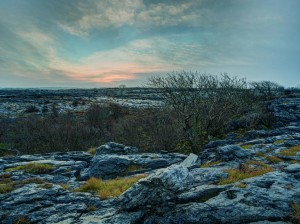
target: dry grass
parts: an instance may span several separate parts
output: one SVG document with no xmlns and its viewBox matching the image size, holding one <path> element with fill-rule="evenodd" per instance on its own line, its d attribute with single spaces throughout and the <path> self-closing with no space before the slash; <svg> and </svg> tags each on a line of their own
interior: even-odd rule
<svg viewBox="0 0 300 224">
<path fill-rule="evenodd" d="M 59 185 L 64 189 L 67 190 L 71 187 L 69 185 L 64 183 L 60 183 Z"/>
<path fill-rule="evenodd" d="M 53 166 L 48 164 L 32 163 L 27 163 L 29 164 L 14 167 L 6 169 L 6 171 L 15 171 L 22 170 L 26 172 L 26 173 L 41 174 L 45 174 L 50 172 L 54 170 L 54 168 Z"/>
<path fill-rule="evenodd" d="M 31 224 L 31 223 L 28 219 L 27 217 L 23 216 L 22 216 L 18 218 L 17 219 L 14 223 L 15 224 Z"/>
<path fill-rule="evenodd" d="M 205 164 L 203 164 L 199 167 L 201 168 L 205 168 L 214 166 L 219 164 L 223 161 L 219 160 L 214 162 L 209 162 Z"/>
<path fill-rule="evenodd" d="M 247 144 L 245 145 L 239 146 L 244 149 L 248 149 L 252 148 L 253 145 L 251 144 Z"/>
<path fill-rule="evenodd" d="M 261 157 L 263 157 L 265 154 L 266 153 L 260 152 L 256 152 L 256 156 Z"/>
<path fill-rule="evenodd" d="M 275 156 L 267 156 L 265 159 L 271 163 L 275 164 L 278 163 L 283 162 L 283 160 Z"/>
<path fill-rule="evenodd" d="M 273 169 L 267 165 L 263 163 L 256 161 L 251 161 L 245 164 L 240 164 L 240 166 L 236 169 L 231 169 L 227 170 L 228 174 L 229 175 L 227 179 L 223 179 L 218 183 L 221 185 L 234 183 L 242 180 L 245 179 L 253 177 L 262 175 L 269 172 L 273 171 Z M 255 167 L 252 166 L 254 165 Z"/>
<path fill-rule="evenodd" d="M 74 191 L 81 192 L 90 192 L 98 194 L 101 199 L 107 199 L 111 197 L 116 197 L 120 195 L 128 189 L 135 183 L 140 179 L 145 177 L 145 175 L 137 175 L 137 176 L 126 178 L 118 178 L 110 180 L 104 181 L 100 179 L 94 178 L 89 179 L 84 185 L 79 188 L 74 190 Z"/>
<path fill-rule="evenodd" d="M 95 155 L 96 153 L 96 147 L 92 147 L 88 149 L 87 152 L 91 154 L 91 155 Z"/>
<path fill-rule="evenodd" d="M 236 184 L 237 187 L 242 188 L 246 188 L 247 186 L 247 184 L 241 182 L 241 183 Z"/>
<path fill-rule="evenodd" d="M 300 224 L 300 205 L 295 203 L 293 203 L 292 206 L 293 212 L 291 216 L 293 223 L 298 224 Z"/>
<path fill-rule="evenodd" d="M 281 150 L 279 153 L 280 155 L 289 156 L 296 156 L 296 153 L 299 152 L 300 152 L 300 145 L 296 146 L 294 146 L 288 149 Z"/>
<path fill-rule="evenodd" d="M 44 180 L 37 178 L 31 178 L 19 181 L 13 181 L 9 178 L 8 178 L 0 181 L 0 194 L 4 194 L 10 192 L 27 184 L 35 183 L 38 184 L 46 184 Z"/>
<path fill-rule="evenodd" d="M 136 171 L 140 170 L 144 170 L 143 169 L 141 166 L 135 165 L 129 165 L 125 171 L 124 172 L 125 174 Z"/>
<path fill-rule="evenodd" d="M 281 139 L 274 141 L 274 144 L 281 144 L 285 142 L 285 140 Z"/>
</svg>

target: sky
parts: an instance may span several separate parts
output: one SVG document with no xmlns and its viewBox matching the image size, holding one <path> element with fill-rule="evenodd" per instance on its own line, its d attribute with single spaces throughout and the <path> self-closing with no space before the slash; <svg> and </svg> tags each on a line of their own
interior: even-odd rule
<svg viewBox="0 0 300 224">
<path fill-rule="evenodd" d="M 271 80 L 287 87 L 298 86 L 300 81 L 300 0 L 139 0 L 0 0 L 0 88 L 55 87 L 71 87 L 86 88 L 128 86 L 143 86 L 152 75 L 164 75 L 173 71 L 194 71 L 218 75 L 225 72 L 232 76 L 244 77 L 251 81 Z"/>
</svg>

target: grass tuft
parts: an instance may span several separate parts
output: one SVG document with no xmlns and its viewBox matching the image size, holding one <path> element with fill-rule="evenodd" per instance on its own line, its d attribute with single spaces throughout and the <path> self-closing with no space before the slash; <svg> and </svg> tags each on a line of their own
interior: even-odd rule
<svg viewBox="0 0 300 224">
<path fill-rule="evenodd" d="M 219 160 L 214 162 L 209 162 L 201 165 L 200 168 L 205 168 L 214 166 L 221 163 L 223 161 Z"/>
<path fill-rule="evenodd" d="M 262 175 L 269 172 L 273 171 L 272 167 L 270 167 L 267 165 L 263 163 L 256 161 L 249 161 L 248 163 L 244 164 L 240 164 L 240 166 L 236 169 L 231 169 L 227 170 L 228 174 L 229 175 L 227 179 L 223 179 L 218 183 L 221 185 L 234 183 L 242 180 L 245 179 L 253 177 Z M 254 165 L 257 167 L 252 167 Z"/>
<path fill-rule="evenodd" d="M 281 144 L 285 142 L 285 140 L 281 139 L 274 141 L 274 144 Z"/>
<path fill-rule="evenodd" d="M 17 219 L 14 223 L 15 224 L 31 224 L 31 223 L 28 219 L 27 217 L 23 216 L 22 216 L 18 218 Z"/>
<path fill-rule="evenodd" d="M 54 170 L 54 168 L 53 166 L 48 164 L 32 163 L 27 163 L 29 164 L 14 167 L 6 169 L 6 171 L 15 171 L 22 170 L 26 172 L 26 173 L 41 174 L 45 174 L 50 172 Z"/>
<path fill-rule="evenodd" d="M 86 192 L 97 193 L 101 199 L 107 199 L 111 197 L 116 197 L 120 195 L 128 189 L 135 183 L 140 179 L 145 177 L 145 175 L 137 175 L 137 176 L 125 178 L 118 178 L 110 180 L 104 181 L 100 179 L 95 178 L 91 178 L 82 186 L 81 187 L 74 190 L 76 192 Z"/>
<path fill-rule="evenodd" d="M 290 206 L 292 206 L 293 212 L 291 216 L 293 223 L 299 224 L 300 222 L 300 205 L 295 203 L 294 203 Z"/>
<path fill-rule="evenodd" d="M 238 187 L 241 188 L 246 188 L 247 186 L 247 184 L 241 182 L 235 185 Z"/>
<path fill-rule="evenodd" d="M 296 146 L 294 146 L 288 149 L 281 150 L 279 153 L 280 155 L 287 156 L 296 156 L 296 153 L 299 152 L 300 152 L 300 145 Z"/>
<path fill-rule="evenodd" d="M 242 149 L 248 149 L 252 148 L 253 145 L 251 144 L 248 144 L 240 146 Z"/>
<path fill-rule="evenodd" d="M 96 153 L 96 147 L 92 147 L 88 149 L 87 152 L 91 154 L 91 155 L 95 155 Z"/>
<path fill-rule="evenodd" d="M 38 184 L 45 184 L 45 181 L 41 179 L 37 178 L 31 178 L 23 180 L 17 181 L 13 181 L 9 178 L 7 178 L 0 181 L 0 194 L 4 194 L 10 192 L 27 184 L 35 183 Z"/>
<path fill-rule="evenodd" d="M 265 159 L 271 163 L 274 164 L 278 163 L 283 162 L 283 160 L 275 156 L 267 156 Z"/>
<path fill-rule="evenodd" d="M 266 153 L 260 152 L 256 152 L 256 156 L 261 157 L 263 157 L 265 154 Z"/>
</svg>

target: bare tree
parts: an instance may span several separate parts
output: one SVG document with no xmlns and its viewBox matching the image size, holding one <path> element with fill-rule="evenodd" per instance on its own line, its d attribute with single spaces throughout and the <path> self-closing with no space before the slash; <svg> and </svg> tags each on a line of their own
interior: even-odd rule
<svg viewBox="0 0 300 224">
<path fill-rule="evenodd" d="M 278 84 L 274 82 L 268 81 L 262 81 L 258 82 L 251 82 L 250 85 L 253 89 L 256 95 L 260 96 L 265 99 L 271 99 L 276 96 L 282 94 L 284 90 L 284 87 L 283 87 Z"/>
<path fill-rule="evenodd" d="M 218 133 L 230 120 L 231 120 L 239 116 L 248 110 L 255 101 L 252 92 L 248 87 L 248 84 L 245 79 L 240 79 L 236 77 L 231 77 L 226 74 L 219 76 L 208 74 L 202 74 L 195 72 L 184 72 L 174 72 L 162 77 L 154 77 L 150 79 L 148 84 L 149 86 L 161 89 L 167 103 L 177 114 L 179 119 L 178 124 L 183 130 L 185 134 L 185 140 L 190 143 L 194 151 L 198 149 L 200 145 L 205 144 L 210 134 Z"/>
</svg>

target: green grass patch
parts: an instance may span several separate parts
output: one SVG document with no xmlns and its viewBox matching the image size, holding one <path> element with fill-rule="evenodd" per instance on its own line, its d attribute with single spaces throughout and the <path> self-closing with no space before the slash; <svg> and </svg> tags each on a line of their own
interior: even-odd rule
<svg viewBox="0 0 300 224">
<path fill-rule="evenodd" d="M 5 178 L 7 179 L 2 179 L 0 182 L 0 194 L 2 194 L 10 192 L 27 184 L 35 183 L 40 185 L 42 184 L 46 184 L 44 180 L 37 178 L 31 178 L 19 181 L 13 181 L 9 178 Z"/>
<path fill-rule="evenodd" d="M 248 149 L 252 148 L 253 145 L 251 144 L 248 144 L 240 146 L 242 149 Z"/>
<path fill-rule="evenodd" d="M 111 197 L 116 197 L 120 195 L 128 189 L 135 183 L 140 179 L 145 177 L 145 175 L 139 175 L 137 176 L 125 178 L 118 178 L 104 181 L 104 180 L 99 179 L 95 178 L 91 178 L 82 186 L 81 187 L 74 190 L 76 192 L 87 192 L 96 193 L 102 199 L 107 199 Z"/>
<path fill-rule="evenodd" d="M 40 174 L 45 174 L 49 173 L 54 170 L 54 168 L 53 166 L 48 164 L 34 163 L 27 163 L 29 164 L 14 167 L 6 169 L 6 171 L 17 171 L 22 170 L 27 173 Z"/>
<path fill-rule="evenodd" d="M 277 140 L 273 143 L 276 144 L 281 144 L 285 142 L 285 140 L 281 139 Z"/>
<path fill-rule="evenodd" d="M 256 156 L 261 157 L 263 157 L 265 154 L 266 153 L 260 152 L 256 152 Z"/>
<path fill-rule="evenodd" d="M 296 153 L 299 152 L 300 152 L 300 145 L 296 146 L 294 146 L 290 148 L 286 149 L 280 151 L 279 154 L 285 156 L 296 156 Z"/>
<path fill-rule="evenodd" d="M 281 162 L 285 162 L 283 160 L 275 156 L 267 156 L 265 159 L 271 163 L 276 164 Z"/>
<path fill-rule="evenodd" d="M 96 153 L 96 147 L 92 147 L 88 149 L 87 152 L 93 155 L 97 154 Z"/>
<path fill-rule="evenodd" d="M 218 183 L 221 185 L 234 183 L 242 180 L 245 179 L 257 176 L 260 176 L 266 173 L 273 171 L 272 167 L 270 167 L 266 164 L 262 163 L 258 161 L 251 161 L 245 164 L 240 164 L 240 166 L 236 169 L 231 169 L 227 170 L 228 174 L 228 178 L 227 179 L 223 179 Z"/>
<path fill-rule="evenodd" d="M 291 205 L 292 207 L 293 212 L 291 216 L 293 223 L 299 224 L 300 222 L 300 205 L 295 203 L 294 203 Z"/>
<path fill-rule="evenodd" d="M 18 217 L 15 221 L 14 224 L 31 224 L 31 223 L 26 216 L 20 216 L 22 217 Z"/>
<path fill-rule="evenodd" d="M 140 166 L 136 165 L 129 165 L 125 171 L 124 170 L 124 174 L 128 174 L 128 173 L 140 170 L 143 170 L 144 168 Z"/>
<path fill-rule="evenodd" d="M 201 168 L 205 168 L 214 166 L 219 164 L 223 161 L 219 160 L 214 162 L 209 162 L 205 164 L 203 164 L 199 167 Z"/>
</svg>

